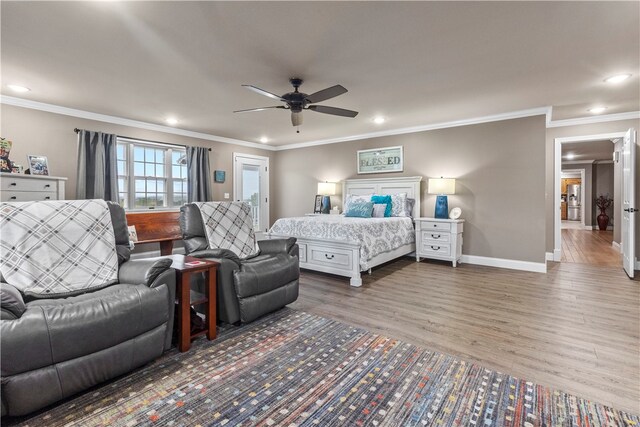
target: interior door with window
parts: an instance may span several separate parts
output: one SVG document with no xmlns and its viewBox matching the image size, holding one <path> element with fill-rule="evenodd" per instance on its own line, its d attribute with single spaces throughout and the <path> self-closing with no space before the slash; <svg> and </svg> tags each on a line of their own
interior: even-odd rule
<svg viewBox="0 0 640 427">
<path fill-rule="evenodd" d="M 622 245 L 623 267 L 630 279 L 634 277 L 635 261 L 635 216 L 638 209 L 635 208 L 635 177 L 636 155 L 636 131 L 630 128 L 625 135 L 622 147 L 622 191 L 623 203 L 622 226 Z"/>
<path fill-rule="evenodd" d="M 267 157 L 249 155 L 234 153 L 234 200 L 247 202 L 251 207 L 254 229 L 257 232 L 264 232 L 268 231 L 269 221 L 269 177 L 268 173 L 269 161 Z"/>
</svg>

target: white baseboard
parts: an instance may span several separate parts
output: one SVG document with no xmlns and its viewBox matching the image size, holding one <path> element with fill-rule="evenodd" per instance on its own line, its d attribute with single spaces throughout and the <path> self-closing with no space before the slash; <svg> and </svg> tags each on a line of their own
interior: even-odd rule
<svg viewBox="0 0 640 427">
<path fill-rule="evenodd" d="M 548 261 L 554 261 L 554 253 L 552 252 L 546 252 L 545 255 L 545 260 Z"/>
<path fill-rule="evenodd" d="M 599 226 L 598 225 L 594 225 L 590 227 L 588 227 L 588 229 L 597 231 L 599 230 Z M 612 225 L 608 225 L 606 231 L 613 231 L 613 227 Z"/>
<path fill-rule="evenodd" d="M 464 263 L 487 266 L 510 269 L 528 271 L 542 273 L 547 273 L 546 263 L 540 263 L 525 261 L 514 260 L 498 258 L 478 256 L 468 255 L 463 254 L 460 260 Z"/>
<path fill-rule="evenodd" d="M 598 228 L 597 227 L 597 226 L 586 225 L 582 227 L 584 228 L 582 229 L 591 231 Z"/>
<path fill-rule="evenodd" d="M 554 249 L 553 256 L 553 261 L 556 262 L 560 262 L 561 260 L 561 249 Z"/>
<path fill-rule="evenodd" d="M 622 248 L 620 244 L 618 242 L 612 241 L 612 247 L 620 252 L 622 252 Z"/>
<path fill-rule="evenodd" d="M 635 265 L 634 269 L 636 270 L 640 270 L 640 262 L 637 258 L 636 256 L 635 261 Z"/>
</svg>

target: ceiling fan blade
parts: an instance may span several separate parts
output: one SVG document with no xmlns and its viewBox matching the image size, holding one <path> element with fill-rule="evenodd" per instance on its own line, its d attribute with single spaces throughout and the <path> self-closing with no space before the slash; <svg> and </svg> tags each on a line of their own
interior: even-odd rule
<svg viewBox="0 0 640 427">
<path fill-rule="evenodd" d="M 286 102 L 286 100 L 279 96 L 267 91 L 252 85 L 241 85 L 259 94 L 275 99 Z"/>
<path fill-rule="evenodd" d="M 343 109 L 334 107 L 318 105 L 312 105 L 308 107 L 308 109 L 316 112 L 352 118 L 357 116 L 358 112 L 351 110 Z"/>
<path fill-rule="evenodd" d="M 263 110 L 276 108 L 279 109 L 285 109 L 288 107 L 282 106 L 270 106 L 268 107 L 263 107 L 250 109 L 238 110 L 232 112 L 237 113 L 243 113 L 248 112 L 261 111 Z"/>
<path fill-rule="evenodd" d="M 336 85 L 319 91 L 307 96 L 306 99 L 309 103 L 316 103 L 324 101 L 338 96 L 347 92 L 347 89 L 340 85 Z"/>
</svg>

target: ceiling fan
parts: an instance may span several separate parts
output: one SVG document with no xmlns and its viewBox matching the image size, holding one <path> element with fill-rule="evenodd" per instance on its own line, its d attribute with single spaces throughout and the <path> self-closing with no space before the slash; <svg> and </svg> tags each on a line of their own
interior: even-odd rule
<svg viewBox="0 0 640 427">
<path fill-rule="evenodd" d="M 264 107 L 234 111 L 234 113 L 241 113 L 259 111 L 270 109 L 287 109 L 291 111 L 291 121 L 293 126 L 299 126 L 303 123 L 302 110 L 309 110 L 321 113 L 353 118 L 357 116 L 358 112 L 350 110 L 327 106 L 319 105 L 312 105 L 338 96 L 347 92 L 347 89 L 340 85 L 336 85 L 319 91 L 309 95 L 298 91 L 304 80 L 297 78 L 291 78 L 290 81 L 295 91 L 286 93 L 281 96 L 272 93 L 252 85 L 241 85 L 255 92 L 274 99 L 284 102 L 286 105 Z"/>
</svg>

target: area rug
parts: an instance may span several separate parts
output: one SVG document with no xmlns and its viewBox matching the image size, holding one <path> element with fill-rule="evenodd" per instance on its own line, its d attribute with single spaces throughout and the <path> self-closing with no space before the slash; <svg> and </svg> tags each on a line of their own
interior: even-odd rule
<svg viewBox="0 0 640 427">
<path fill-rule="evenodd" d="M 331 320 L 291 309 L 285 309 L 246 326 L 227 330 L 213 343 L 199 338 L 188 353 L 172 352 L 144 368 L 111 383 L 97 388 L 28 419 L 3 421 L 3 425 L 40 426 L 123 426 L 146 425 L 171 426 L 450 426 L 634 426 L 640 421 L 639 417 L 447 356 Z"/>
</svg>

